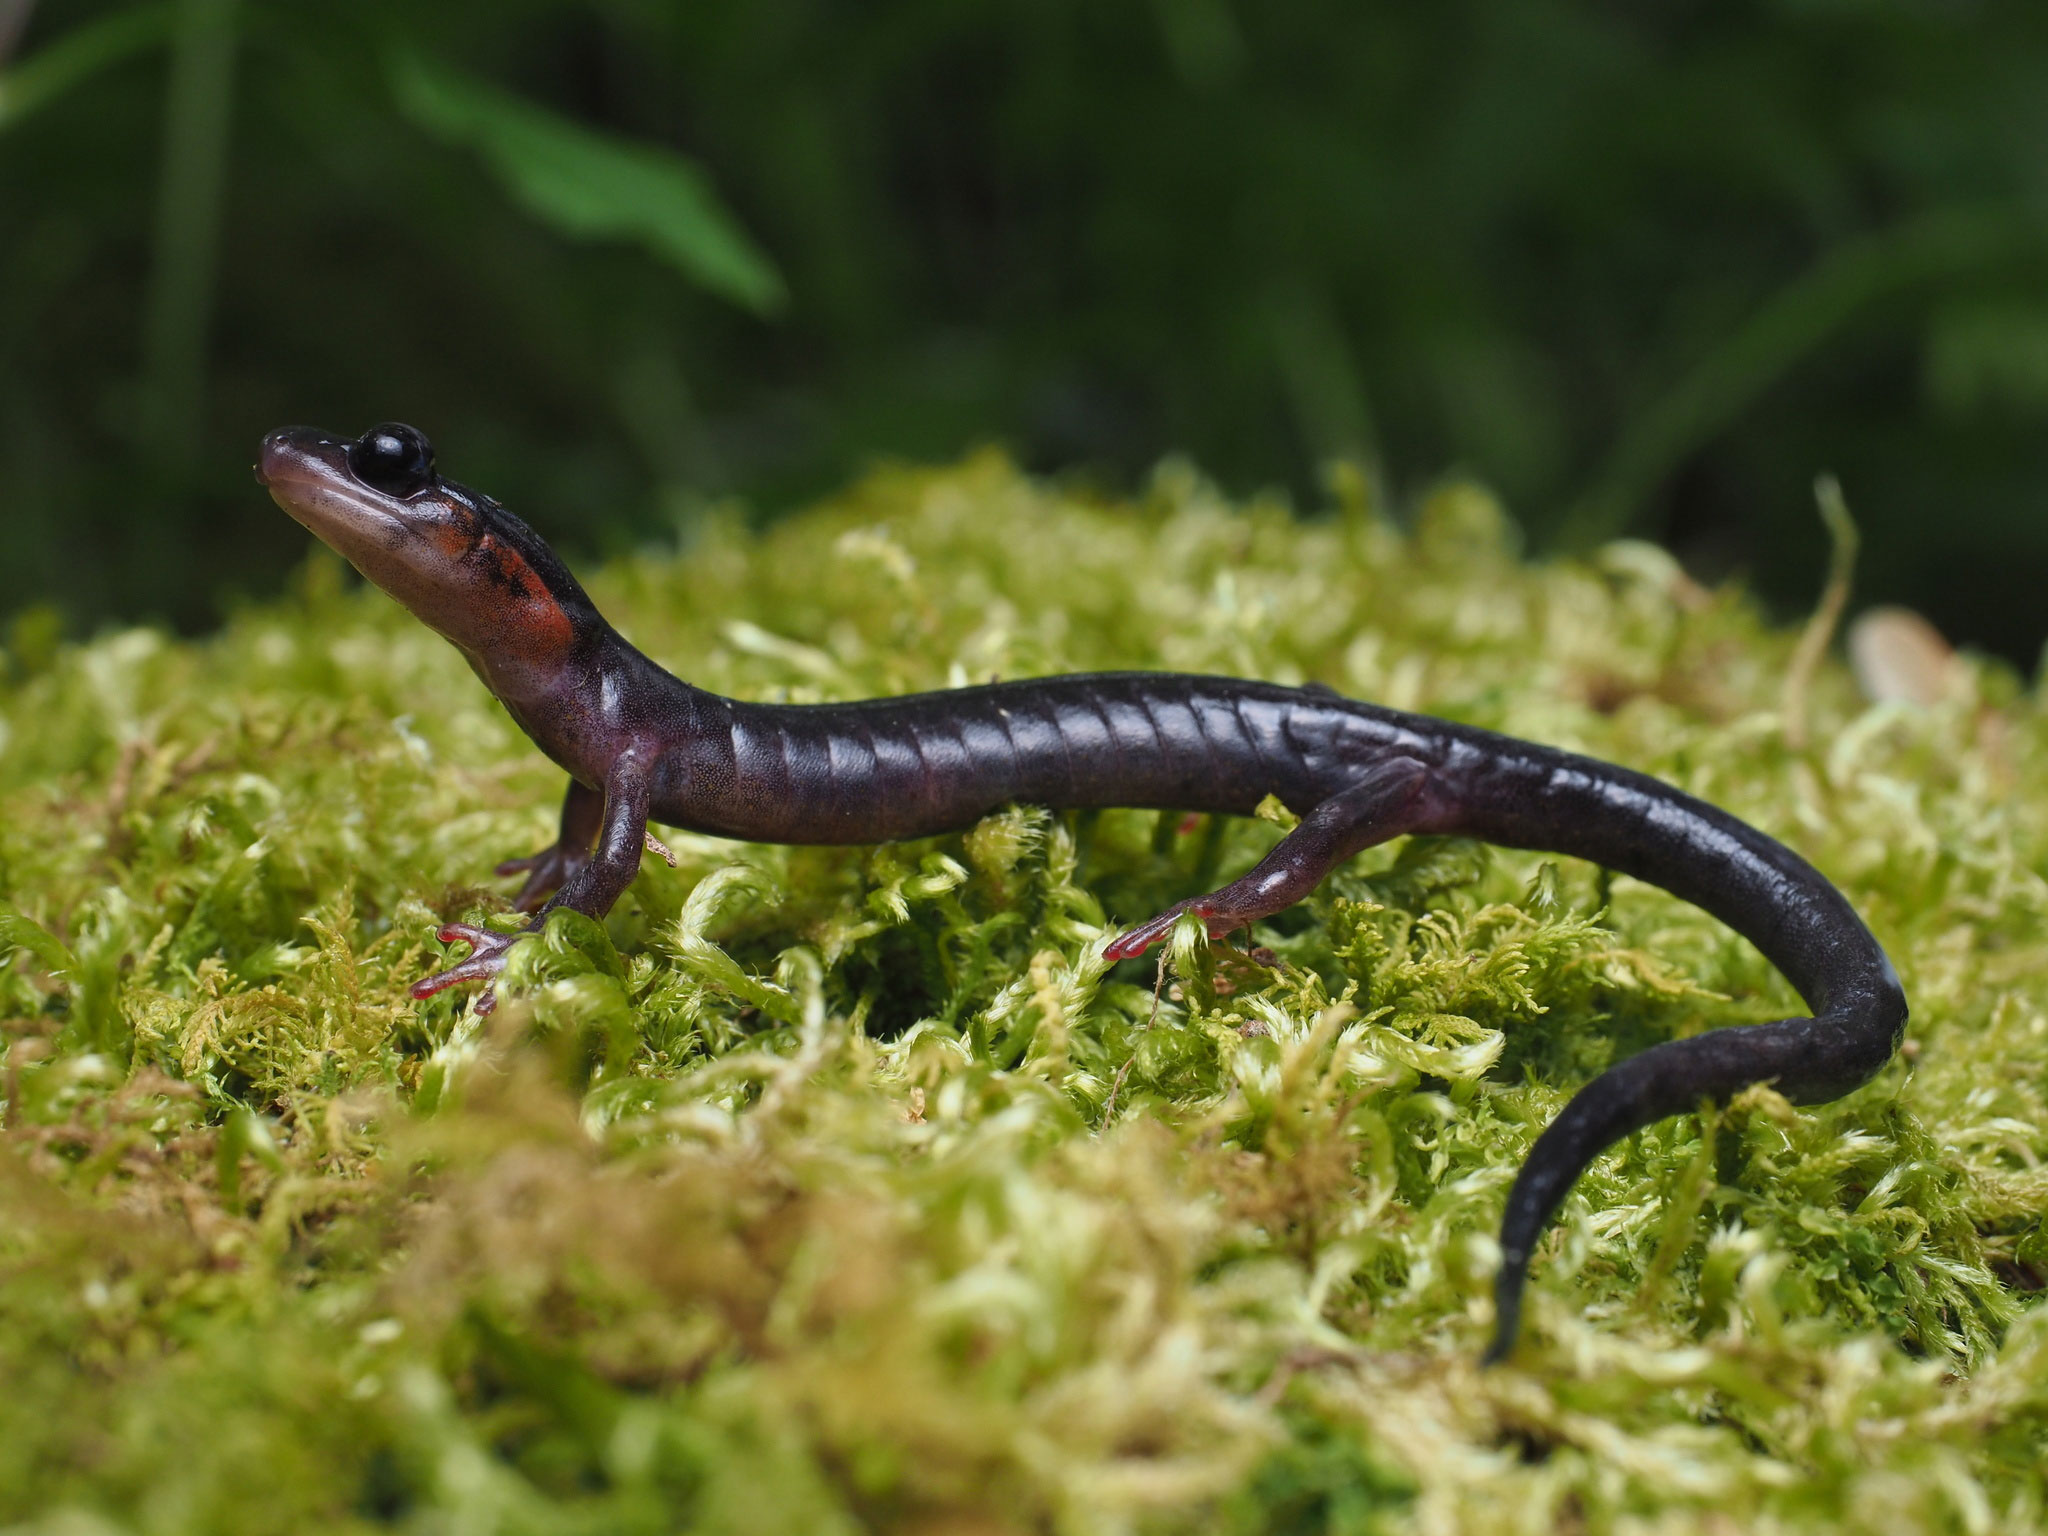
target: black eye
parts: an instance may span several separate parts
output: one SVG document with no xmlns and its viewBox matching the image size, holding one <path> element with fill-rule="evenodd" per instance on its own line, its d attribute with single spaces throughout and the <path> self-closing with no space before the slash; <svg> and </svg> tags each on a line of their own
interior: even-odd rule
<svg viewBox="0 0 2048 1536">
<path fill-rule="evenodd" d="M 349 466 L 357 478 L 372 489 L 397 496 L 411 495 L 434 480 L 434 451 L 430 442 L 414 428 L 400 423 L 388 423 L 373 428 L 346 449 Z"/>
</svg>

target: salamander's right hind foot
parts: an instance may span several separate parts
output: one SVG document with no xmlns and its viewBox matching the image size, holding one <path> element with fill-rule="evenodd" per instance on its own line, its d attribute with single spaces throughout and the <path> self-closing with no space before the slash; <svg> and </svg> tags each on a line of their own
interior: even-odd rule
<svg viewBox="0 0 2048 1536">
<path fill-rule="evenodd" d="M 1184 913 L 1192 912 L 1206 922 L 1212 939 L 1218 939 L 1253 920 L 1253 916 L 1243 916 L 1223 911 L 1216 903 L 1223 893 L 1219 892 L 1205 897 L 1193 898 L 1176 904 L 1152 919 L 1121 934 L 1104 951 L 1105 959 L 1114 962 L 1138 957 L 1153 946 L 1166 940 L 1175 924 Z"/>
<path fill-rule="evenodd" d="M 1372 764 L 1351 787 L 1318 803 L 1249 873 L 1215 891 L 1177 904 L 1151 920 L 1120 935 L 1105 949 L 1105 959 L 1116 961 L 1133 958 L 1165 939 L 1182 913 L 1191 912 L 1204 920 L 1213 939 L 1281 911 L 1307 896 L 1337 864 L 1366 847 L 1414 829 L 1420 820 L 1419 802 L 1429 769 L 1411 758 L 1397 756 Z"/>
</svg>

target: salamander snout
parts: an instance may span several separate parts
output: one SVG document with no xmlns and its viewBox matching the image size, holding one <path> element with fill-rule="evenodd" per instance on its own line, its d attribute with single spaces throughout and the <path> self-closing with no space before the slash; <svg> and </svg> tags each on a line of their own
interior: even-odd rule
<svg viewBox="0 0 2048 1536">
<path fill-rule="evenodd" d="M 408 426 L 387 423 L 353 440 L 313 428 L 285 427 L 266 435 L 259 450 L 256 477 L 283 509 L 389 591 L 408 557 L 397 552 L 423 537 L 435 546 L 429 566 L 453 558 L 443 545 L 470 538 L 475 514 L 455 497 L 431 493 L 444 488 L 434 469 L 434 451 L 425 436 Z"/>
<path fill-rule="evenodd" d="M 274 490 L 285 482 L 305 478 L 333 458 L 339 446 L 326 434 L 315 429 L 302 427 L 284 427 L 267 434 L 260 444 L 254 475 L 256 482 Z"/>
</svg>

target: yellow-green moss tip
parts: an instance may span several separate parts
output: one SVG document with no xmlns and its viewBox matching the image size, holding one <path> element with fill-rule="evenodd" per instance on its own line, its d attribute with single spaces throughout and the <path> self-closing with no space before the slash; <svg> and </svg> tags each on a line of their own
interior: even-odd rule
<svg viewBox="0 0 2048 1536">
<path fill-rule="evenodd" d="M 2048 708 L 2007 670 L 1977 664 L 1938 709 L 1866 708 L 1838 669 L 1813 678 L 1796 749 L 1779 710 L 1792 638 L 1637 544 L 1568 567 L 1519 564 L 1499 508 L 1468 486 L 1432 498 L 1408 537 L 1354 503 L 1319 523 L 1226 499 L 1177 466 L 1132 505 L 1061 492 L 988 455 L 942 472 L 887 471 L 759 538 L 729 529 L 591 574 L 599 604 L 651 654 L 706 687 L 750 697 L 841 698 L 1068 669 L 1150 666 L 1309 681 L 1575 748 L 1663 775 L 1788 839 L 1843 885 L 1898 961 L 1915 1005 L 1907 1053 L 1843 1103 L 1795 1113 L 1768 1092 L 1642 1132 L 1595 1165 L 1541 1255 L 1519 1364 L 1480 1372 L 1499 1204 L 1537 1129 L 1602 1064 L 1657 1038 L 1788 1010 L 1790 993 L 1745 943 L 1663 893 L 1563 860 L 1423 839 L 1376 851 L 1256 935 L 1257 959 L 1181 931 L 1165 974 L 1100 961 L 1105 933 L 1249 866 L 1278 825 L 1014 808 L 963 836 L 871 850 L 755 848 L 675 834 L 605 925 L 564 916 L 518 955 L 490 1022 L 404 992 L 434 962 L 436 921 L 501 910 L 492 863 L 545 842 L 560 785 L 447 645 L 316 559 L 295 594 L 194 645 L 138 630 L 60 649 L 25 631 L 0 676 L 0 1016 L 6 1048 L 0 1239 L 0 1523 L 51 1531 L 1161 1532 L 2042 1530 L 2048 1498 Z"/>
</svg>

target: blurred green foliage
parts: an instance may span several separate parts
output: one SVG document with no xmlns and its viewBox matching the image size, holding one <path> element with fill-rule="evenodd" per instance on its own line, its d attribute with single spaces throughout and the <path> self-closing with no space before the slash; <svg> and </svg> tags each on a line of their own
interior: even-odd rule
<svg viewBox="0 0 2048 1536">
<path fill-rule="evenodd" d="M 271 588 L 304 542 L 239 476 L 259 433 L 284 421 L 415 420 L 463 476 L 510 500 L 574 552 L 612 550 L 664 533 L 729 494 L 771 514 L 878 455 L 937 456 L 996 437 L 1030 463 L 1129 481 L 1167 451 L 1186 451 L 1232 486 L 1280 484 L 1311 505 L 1330 457 L 1361 460 L 1397 503 L 1451 468 L 1497 485 L 1540 541 L 1585 542 L 1619 530 L 1664 537 L 1707 574 L 1747 566 L 1770 596 L 1803 605 L 1822 558 L 1805 491 L 1818 470 L 1838 473 L 1869 535 L 1863 591 L 1920 605 L 1955 635 L 2034 661 L 2048 537 L 2048 10 L 1995 0 L 1688 0 L 1651 8 L 1576 0 L 1265 0 L 675 4 L 629 0 L 319 6 L 239 0 L 0 0 L 0 280 L 0 611 L 55 600 L 76 627 L 113 614 L 207 624 L 235 594 Z"/>
</svg>

